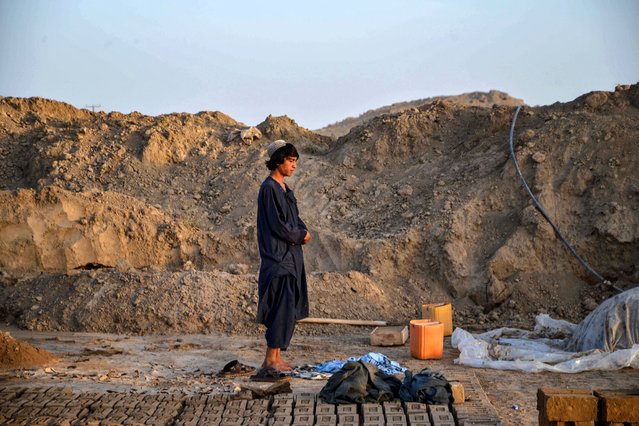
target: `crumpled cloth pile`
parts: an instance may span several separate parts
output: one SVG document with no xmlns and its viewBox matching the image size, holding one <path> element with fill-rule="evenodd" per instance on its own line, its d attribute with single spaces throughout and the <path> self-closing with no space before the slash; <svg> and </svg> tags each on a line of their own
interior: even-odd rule
<svg viewBox="0 0 639 426">
<path fill-rule="evenodd" d="M 370 352 L 360 357 L 349 357 L 346 361 L 340 360 L 327 361 L 314 366 L 315 370 L 322 373 L 330 373 L 332 374 L 340 370 L 347 362 L 358 361 L 363 361 L 374 365 L 382 372 L 390 375 L 400 373 L 402 373 L 407 370 L 397 362 L 392 360 L 385 355 L 381 353 Z"/>
</svg>

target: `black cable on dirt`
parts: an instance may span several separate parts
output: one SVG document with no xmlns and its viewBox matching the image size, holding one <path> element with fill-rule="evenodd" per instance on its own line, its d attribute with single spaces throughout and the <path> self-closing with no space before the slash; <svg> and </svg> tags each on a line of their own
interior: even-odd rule
<svg viewBox="0 0 639 426">
<path fill-rule="evenodd" d="M 513 144 L 513 137 L 514 129 L 518 114 L 522 107 L 518 106 L 514 115 L 510 130 L 509 139 L 509 145 L 511 157 L 514 163 L 517 172 L 525 189 L 530 197 L 535 207 L 552 227 L 556 236 L 561 240 L 568 249 L 587 271 L 597 278 L 598 281 L 610 287 L 619 292 L 623 292 L 623 290 L 613 284 L 595 271 L 579 256 L 571 245 L 561 233 L 556 225 L 552 221 L 546 212 L 540 204 L 528 186 L 518 165 L 514 151 Z"/>
</svg>

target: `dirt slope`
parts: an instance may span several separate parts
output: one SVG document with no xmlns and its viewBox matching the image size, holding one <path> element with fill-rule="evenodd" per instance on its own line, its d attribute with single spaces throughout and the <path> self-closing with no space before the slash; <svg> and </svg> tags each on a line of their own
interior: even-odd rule
<svg viewBox="0 0 639 426">
<path fill-rule="evenodd" d="M 338 138 L 347 134 L 353 128 L 363 124 L 368 121 L 376 117 L 386 114 L 395 114 L 412 108 L 416 108 L 440 100 L 448 101 L 458 105 L 469 106 L 492 107 L 493 105 L 510 106 L 516 106 L 524 104 L 523 100 L 512 97 L 506 93 L 494 90 L 487 92 L 473 92 L 449 96 L 439 96 L 421 99 L 405 102 L 400 102 L 370 110 L 356 117 L 349 117 L 341 121 L 331 124 L 320 129 L 315 130 L 316 133 L 334 138 Z"/>
<path fill-rule="evenodd" d="M 508 152 L 508 134 L 514 107 L 472 107 L 441 101 L 373 119 L 336 141 L 301 128 L 288 117 L 269 117 L 257 126 L 262 138 L 240 139 L 237 130 L 248 127 L 219 112 L 154 116 L 93 113 L 58 102 L 40 99 L 0 98 L 0 266 L 0 318 L 27 328 L 145 333 L 226 331 L 253 333 L 258 259 L 255 237 L 255 196 L 265 174 L 265 148 L 273 139 L 284 138 L 297 145 L 302 155 L 297 172 L 288 184 L 295 189 L 302 214 L 315 237 L 305 251 L 310 284 L 312 316 L 406 321 L 417 316 L 420 303 L 454 300 L 457 323 L 479 328 L 501 324 L 529 326 L 535 313 L 542 312 L 577 322 L 611 293 L 597 285 L 554 236 L 522 189 Z M 618 87 L 614 92 L 593 92 L 568 103 L 522 109 L 515 131 L 516 156 L 530 186 L 563 233 L 594 269 L 624 288 L 639 283 L 639 146 L 639 85 Z"/>
</svg>

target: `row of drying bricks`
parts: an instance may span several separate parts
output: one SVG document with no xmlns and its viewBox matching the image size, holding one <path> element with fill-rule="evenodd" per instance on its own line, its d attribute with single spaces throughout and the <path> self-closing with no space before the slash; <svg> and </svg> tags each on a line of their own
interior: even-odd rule
<svg viewBox="0 0 639 426">
<path fill-rule="evenodd" d="M 208 421 L 215 424 L 217 419 L 225 425 L 238 426 L 246 424 L 281 426 L 288 425 L 308 426 L 317 425 L 333 425 L 356 426 L 362 425 L 379 426 L 383 425 L 400 426 L 455 426 L 455 420 L 448 407 L 443 405 L 430 405 L 418 403 L 403 403 L 399 401 L 388 401 L 381 404 L 372 403 L 356 404 L 341 404 L 337 405 L 315 402 L 315 394 L 281 394 L 275 396 L 271 404 L 269 400 L 231 400 L 224 406 L 220 404 L 216 412 L 215 406 L 207 412 Z M 186 426 L 191 424 L 188 418 L 176 421 L 176 426 Z M 190 412 L 189 407 L 186 407 L 183 414 Z M 193 419 L 197 417 L 194 412 Z"/>
<path fill-rule="evenodd" d="M 9 424 L 76 425 L 141 425 L 145 424 L 182 426 L 219 425 L 237 426 L 246 425 L 367 425 L 454 426 L 455 421 L 447 406 L 441 406 L 391 401 L 380 404 L 347 404 L 335 405 L 316 402 L 316 394 L 280 394 L 271 399 L 239 400 L 229 400 L 223 395 L 203 395 L 188 397 L 165 394 L 147 395 L 124 393 L 74 393 L 68 388 L 44 388 L 0 389 L 0 423 Z"/>
</svg>

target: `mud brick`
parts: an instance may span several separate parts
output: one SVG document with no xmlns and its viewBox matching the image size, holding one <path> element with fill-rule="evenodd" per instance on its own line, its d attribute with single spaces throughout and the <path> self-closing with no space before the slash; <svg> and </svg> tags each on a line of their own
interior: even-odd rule
<svg viewBox="0 0 639 426">
<path fill-rule="evenodd" d="M 86 410 L 87 414 L 89 410 L 81 406 L 78 406 L 72 407 L 67 406 L 60 412 L 59 417 L 74 419 L 75 418 L 80 418 L 85 416 L 80 416 L 80 413 Z"/>
<path fill-rule="evenodd" d="M 404 412 L 403 407 L 399 406 L 385 406 L 384 409 L 384 414 L 385 412 L 387 418 L 391 415 L 402 414 L 403 416 Z"/>
<path fill-rule="evenodd" d="M 317 404 L 316 407 L 316 415 L 320 416 L 321 415 L 331 415 L 336 413 L 336 410 L 335 405 L 329 404 Z"/>
<path fill-rule="evenodd" d="M 426 422 L 430 423 L 430 421 L 429 417 L 427 413 L 409 413 L 408 416 L 409 423 L 412 425 L 416 423 L 422 423 Z"/>
<path fill-rule="evenodd" d="M 274 399 L 272 406 L 275 407 L 293 407 L 294 400 L 292 398 L 288 398 L 284 399 L 285 398 L 282 398 L 278 399 Z"/>
<path fill-rule="evenodd" d="M 273 396 L 274 401 L 279 400 L 294 400 L 294 396 L 293 394 L 289 394 L 281 393 Z"/>
<path fill-rule="evenodd" d="M 385 419 L 383 414 L 375 414 L 367 413 L 363 415 L 363 418 L 364 424 L 377 423 L 384 423 Z"/>
<path fill-rule="evenodd" d="M 23 408 L 24 407 L 16 406 L 9 406 L 7 407 L 3 407 L 2 414 L 8 417 L 14 417 L 14 414 Z"/>
<path fill-rule="evenodd" d="M 66 407 L 69 402 L 71 401 L 71 397 L 62 396 L 49 401 L 46 405 L 46 407 Z"/>
<path fill-rule="evenodd" d="M 595 395 L 599 398 L 599 420 L 606 422 L 639 423 L 639 388 L 631 390 L 601 390 L 595 391 Z"/>
<path fill-rule="evenodd" d="M 245 410 L 247 406 L 248 401 L 246 400 L 231 400 L 226 403 L 226 407 L 228 408 L 232 408 L 241 410 Z"/>
<path fill-rule="evenodd" d="M 385 409 L 391 407 L 401 407 L 402 405 L 401 401 L 385 401 L 384 403 L 383 401 L 383 406 Z"/>
<path fill-rule="evenodd" d="M 39 412 L 41 408 L 39 407 L 21 407 L 20 409 L 16 411 L 13 415 L 14 418 L 32 417 L 36 417 Z"/>
<path fill-rule="evenodd" d="M 52 387 L 48 386 L 50 387 L 35 387 L 25 388 L 23 393 L 26 394 L 43 394 L 52 389 Z"/>
<path fill-rule="evenodd" d="M 406 402 L 408 403 L 405 403 L 406 412 L 409 414 L 414 413 L 427 413 L 428 411 L 428 405 L 423 403 L 410 402 Z"/>
<path fill-rule="evenodd" d="M 41 415 L 45 415 L 53 417 L 59 417 L 62 412 L 65 408 L 66 407 L 45 407 L 40 411 Z"/>
<path fill-rule="evenodd" d="M 292 424 L 298 426 L 313 426 L 314 424 L 314 416 L 312 415 L 302 415 L 298 416 L 295 416 Z"/>
<path fill-rule="evenodd" d="M 252 410 L 256 408 L 262 408 L 268 410 L 270 406 L 271 402 L 270 399 L 255 399 L 257 400 L 252 400 L 247 402 L 247 404 L 246 408 Z"/>
<path fill-rule="evenodd" d="M 316 425 L 336 425 L 337 420 L 337 416 L 334 414 L 318 414 L 316 417 Z"/>
<path fill-rule="evenodd" d="M 359 422 L 359 415 L 355 412 L 353 413 L 338 413 L 338 421 L 340 424 L 343 423 Z"/>
<path fill-rule="evenodd" d="M 430 413 L 431 423 L 435 426 L 441 426 L 450 424 L 455 425 L 455 421 L 453 415 L 449 412 L 445 413 L 436 411 Z"/>
<path fill-rule="evenodd" d="M 289 425 L 293 422 L 293 417 L 290 415 L 274 415 L 269 422 L 269 424 L 276 425 Z"/>
<path fill-rule="evenodd" d="M 293 411 L 292 407 L 286 406 L 279 406 L 273 408 L 273 413 L 274 415 L 285 416 L 291 416 L 293 415 Z"/>
<path fill-rule="evenodd" d="M 243 422 L 244 418 L 232 418 L 226 419 L 228 418 L 222 418 L 220 424 L 222 424 L 226 426 L 241 426 Z M 217 418 L 213 421 L 217 421 L 218 419 Z"/>
<path fill-rule="evenodd" d="M 301 399 L 299 399 L 299 398 L 295 400 L 295 408 L 300 407 L 309 407 L 313 408 L 315 405 L 315 401 L 311 399 L 305 399 L 307 398 Z"/>
<path fill-rule="evenodd" d="M 465 399 L 465 395 L 464 388 L 463 384 L 459 382 L 450 382 L 453 400 L 454 405 L 455 404 L 460 404 L 464 403 Z"/>
<path fill-rule="evenodd" d="M 306 399 L 310 399 L 314 401 L 316 400 L 317 394 L 312 392 L 301 392 L 293 395 L 295 399 L 299 398 Z"/>
<path fill-rule="evenodd" d="M 296 406 L 293 412 L 295 417 L 300 416 L 311 416 L 314 414 L 313 411 L 313 407 L 311 406 Z"/>
<path fill-rule="evenodd" d="M 363 415 L 379 415 L 383 414 L 383 410 L 381 405 L 377 404 L 370 403 L 366 403 L 361 405 Z"/>
<path fill-rule="evenodd" d="M 389 423 L 393 423 L 406 424 L 406 418 L 404 414 L 403 413 L 401 414 L 394 414 L 386 415 L 386 422 Z"/>
<path fill-rule="evenodd" d="M 357 404 L 341 404 L 337 406 L 337 411 L 338 415 L 341 414 L 357 414 Z"/>
<path fill-rule="evenodd" d="M 598 401 L 591 391 L 579 389 L 540 388 L 538 391 L 538 409 L 540 414 L 540 418 L 549 421 L 565 421 L 575 422 L 592 421 L 597 420 Z"/>
<path fill-rule="evenodd" d="M 221 425 L 223 421 L 221 418 L 217 417 L 212 417 L 210 418 L 200 418 L 197 423 L 198 426 L 219 426 Z M 226 424 L 226 420 L 225 423 L 223 424 Z"/>
<path fill-rule="evenodd" d="M 242 426 L 245 426 L 264 425 L 268 424 L 268 420 L 266 416 L 251 416 L 249 417 L 245 417 L 243 420 Z"/>
<path fill-rule="evenodd" d="M 87 417 L 88 420 L 96 420 L 94 419 L 101 420 L 106 419 L 113 410 L 112 408 L 108 407 L 103 407 L 105 408 L 100 408 L 95 411 L 92 411 Z"/>
<path fill-rule="evenodd" d="M 244 413 L 245 410 L 243 409 L 232 407 L 228 407 L 227 405 L 227 407 L 223 412 L 222 417 L 226 419 L 229 418 L 238 418 L 243 417 Z"/>
</svg>

